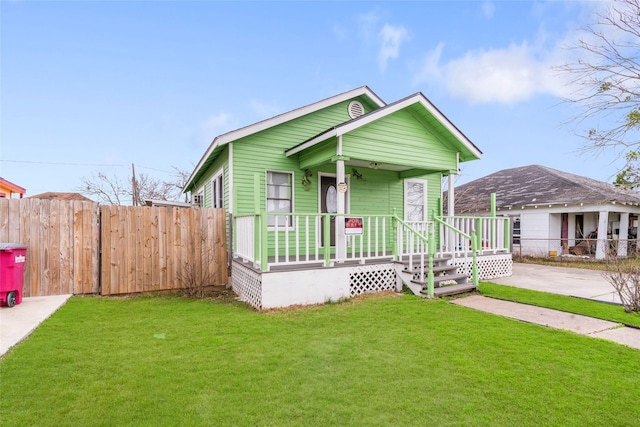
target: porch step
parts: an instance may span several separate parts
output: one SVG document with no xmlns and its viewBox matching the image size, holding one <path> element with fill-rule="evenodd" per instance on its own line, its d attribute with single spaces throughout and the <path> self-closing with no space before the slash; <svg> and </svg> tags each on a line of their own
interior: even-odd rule
<svg viewBox="0 0 640 427">
<path fill-rule="evenodd" d="M 436 275 L 440 273 L 446 273 L 458 270 L 458 266 L 452 265 L 434 265 L 433 271 Z M 419 267 L 414 267 L 413 273 L 419 273 L 420 269 Z M 408 272 L 409 274 L 413 271 L 409 270 L 408 266 L 405 266 L 404 271 Z M 428 266 L 424 266 L 425 275 L 427 271 L 428 273 Z"/>
<path fill-rule="evenodd" d="M 468 276 L 464 274 L 457 274 L 458 266 L 454 265 L 446 265 L 450 261 L 449 257 L 434 258 L 433 268 L 434 278 L 434 296 L 442 296 L 468 292 L 478 288 L 471 283 L 468 283 Z M 420 270 L 420 263 L 414 263 L 413 270 L 409 269 L 408 262 L 405 260 L 397 271 L 402 281 L 415 295 L 428 296 L 428 280 L 427 276 L 429 270 L 428 265 L 424 265 L 424 280 L 414 279 L 419 276 Z"/>
<path fill-rule="evenodd" d="M 434 289 L 434 296 L 439 297 L 452 295 L 469 292 L 476 290 L 478 289 L 474 284 L 470 283 L 460 284 L 454 285 L 444 286 Z M 428 295 L 427 289 L 420 292 L 424 295 Z"/>
<path fill-rule="evenodd" d="M 452 258 L 449 256 L 445 256 L 443 257 L 434 257 L 433 263 L 435 267 L 435 265 L 439 265 L 446 264 Z M 420 264 L 421 257 L 417 255 L 412 256 L 413 265 L 415 266 L 419 266 Z M 428 256 L 424 256 L 424 263 L 426 267 L 428 264 Z M 406 259 L 402 261 L 403 264 L 408 267 L 409 263 L 410 262 Z"/>
<path fill-rule="evenodd" d="M 468 276 L 463 274 L 450 274 L 446 275 L 440 275 L 434 277 L 434 288 L 442 287 L 442 282 L 455 281 L 459 285 L 467 284 Z M 411 282 L 424 286 L 428 284 L 426 280 L 412 280 Z"/>
</svg>

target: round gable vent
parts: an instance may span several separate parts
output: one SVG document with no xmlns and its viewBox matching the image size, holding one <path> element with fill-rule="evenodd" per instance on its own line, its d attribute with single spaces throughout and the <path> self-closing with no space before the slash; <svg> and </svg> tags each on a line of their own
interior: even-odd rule
<svg viewBox="0 0 640 427">
<path fill-rule="evenodd" d="M 352 101 L 351 103 L 350 101 L 348 108 L 349 116 L 353 119 L 357 118 L 365 114 L 364 108 L 362 104 L 360 102 L 356 101 Z"/>
</svg>

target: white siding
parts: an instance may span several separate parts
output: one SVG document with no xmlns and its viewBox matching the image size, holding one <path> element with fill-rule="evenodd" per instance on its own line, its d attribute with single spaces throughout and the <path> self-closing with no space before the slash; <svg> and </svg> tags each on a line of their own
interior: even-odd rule
<svg viewBox="0 0 640 427">
<path fill-rule="evenodd" d="M 549 237 L 550 215 L 546 213 L 523 212 L 521 215 L 521 251 L 522 255 L 540 256 L 544 256 L 548 255 L 549 247 Z"/>
</svg>

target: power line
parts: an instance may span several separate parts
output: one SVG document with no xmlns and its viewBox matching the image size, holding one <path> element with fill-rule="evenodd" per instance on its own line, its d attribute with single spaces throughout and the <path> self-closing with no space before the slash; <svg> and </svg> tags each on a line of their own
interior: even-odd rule
<svg viewBox="0 0 640 427">
<path fill-rule="evenodd" d="M 14 163 L 37 164 L 53 165 L 66 166 L 81 166 L 104 167 L 128 167 L 128 165 L 120 164 L 111 164 L 89 163 L 65 162 L 52 162 L 40 161 L 18 160 L 12 160 L 0 159 L 0 162 Z M 151 170 L 160 172 L 169 173 L 174 173 L 174 172 L 156 168 L 138 165 L 139 168 Z"/>
<path fill-rule="evenodd" d="M 51 162 L 39 161 L 17 160 L 0 160 L 0 162 L 22 163 L 33 164 L 61 165 L 64 166 L 91 166 L 114 167 L 125 167 L 125 165 L 119 164 L 109 164 L 87 163 L 83 163 L 61 162 Z"/>
</svg>

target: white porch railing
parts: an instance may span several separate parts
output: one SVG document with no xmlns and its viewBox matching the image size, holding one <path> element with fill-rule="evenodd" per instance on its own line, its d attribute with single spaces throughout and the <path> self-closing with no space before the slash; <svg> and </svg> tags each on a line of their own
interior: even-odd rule
<svg viewBox="0 0 640 427">
<path fill-rule="evenodd" d="M 235 217 L 234 234 L 234 239 L 235 239 L 233 252 L 236 257 L 242 258 L 245 262 L 249 261 L 253 262 L 256 258 L 255 257 L 256 237 L 260 238 L 255 232 L 256 215 L 253 215 Z"/>
<path fill-rule="evenodd" d="M 355 215 L 349 214 L 341 215 L 316 213 L 308 214 L 271 213 L 265 214 L 239 216 L 235 218 L 234 235 L 234 256 L 253 263 L 255 267 L 268 271 L 271 267 L 280 266 L 324 263 L 327 267 L 332 263 L 356 260 L 363 264 L 367 260 L 395 259 L 395 232 L 392 224 L 393 220 L 391 215 Z M 345 217 L 355 217 L 362 218 L 363 230 L 361 234 L 346 236 L 344 240 L 345 250 L 341 252 L 336 250 L 335 246 L 325 245 L 326 241 L 341 244 L 340 239 L 331 236 L 331 232 L 335 232 L 336 222 Z M 271 221 L 272 225 L 266 225 L 266 217 L 280 217 L 280 221 Z M 336 253 L 345 253 L 341 258 Z"/>
<path fill-rule="evenodd" d="M 431 291 L 433 280 L 433 261 L 436 253 L 464 257 L 471 256 L 475 259 L 480 252 L 507 250 L 509 238 L 508 218 L 489 218 L 451 217 L 437 218 L 440 234 L 439 243 L 435 239 L 436 222 L 406 222 L 394 215 L 341 215 L 318 213 L 305 214 L 271 213 L 235 217 L 234 232 L 234 255 L 264 271 L 269 271 L 272 267 L 294 265 L 314 264 L 328 267 L 335 263 L 354 261 L 364 263 L 368 260 L 392 260 L 408 262 L 409 270 L 419 272 L 422 279 L 429 277 Z M 339 225 L 343 223 L 345 217 L 362 218 L 362 232 L 354 235 L 344 235 Z M 332 241 L 332 232 L 338 248 L 324 243 Z M 272 217 L 280 217 L 276 222 Z M 474 271 L 474 284 L 477 275 Z"/>
<path fill-rule="evenodd" d="M 453 217 L 447 216 L 439 219 L 449 225 L 440 224 L 440 253 L 447 254 L 457 257 L 465 257 L 471 250 L 471 239 L 463 234 L 471 236 L 473 231 L 477 231 L 479 254 L 485 254 L 489 253 L 494 254 L 500 252 L 509 252 L 510 248 L 510 219 L 507 217 Z M 461 230 L 464 234 L 455 231 L 452 229 Z"/>
<path fill-rule="evenodd" d="M 420 280 L 425 280 L 425 264 L 429 264 L 429 254 L 432 254 L 430 266 L 432 270 L 433 257 L 435 254 L 435 245 L 429 244 L 434 238 L 434 232 L 435 228 L 433 222 L 406 222 L 396 219 L 397 253 L 397 260 L 403 262 L 407 262 L 409 271 L 413 272 L 417 264 Z"/>
</svg>

